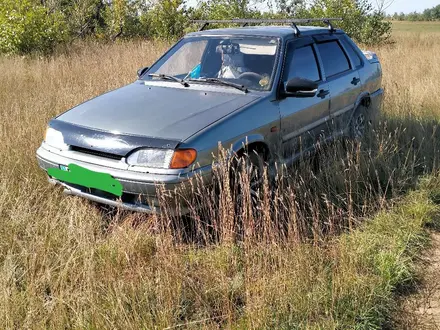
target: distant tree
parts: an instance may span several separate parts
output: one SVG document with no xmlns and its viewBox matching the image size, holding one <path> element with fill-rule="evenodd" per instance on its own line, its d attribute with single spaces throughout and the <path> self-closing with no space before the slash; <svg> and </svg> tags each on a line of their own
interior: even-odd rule
<svg viewBox="0 0 440 330">
<path fill-rule="evenodd" d="M 275 1 L 276 5 L 276 8 L 279 14 L 283 15 L 292 16 L 297 16 L 299 12 L 304 11 L 307 4 L 305 0 L 277 0 Z"/>
<path fill-rule="evenodd" d="M 149 31 L 149 36 L 154 37 L 168 39 L 173 39 L 180 36 L 184 33 L 185 28 L 188 24 L 189 19 L 188 16 L 188 11 L 185 0 L 159 0 L 154 4 L 153 4 L 147 12 L 142 15 L 141 19 L 143 24 Z"/>
<path fill-rule="evenodd" d="M 407 20 L 412 21 L 421 21 L 425 19 L 423 17 L 422 14 L 418 13 L 415 11 L 413 12 L 412 12 L 406 15 Z"/>
<path fill-rule="evenodd" d="M 427 20 L 439 20 L 440 18 L 440 5 L 434 7 L 433 8 L 427 9 L 423 12 L 424 19 Z"/>
<path fill-rule="evenodd" d="M 396 13 L 393 17 L 393 19 L 397 19 L 401 21 L 429 21 L 440 20 L 440 5 L 434 6 L 436 7 L 426 9 L 421 13 L 415 11 L 407 14 L 401 13 L 396 17 Z"/>
<path fill-rule="evenodd" d="M 394 3 L 394 0 L 375 0 L 377 9 L 380 13 L 385 14 L 387 9 Z"/>
<path fill-rule="evenodd" d="M 391 24 L 387 21 L 383 9 L 392 0 L 275 0 L 271 1 L 259 0 L 200 0 L 195 7 L 189 7 L 187 0 L 11 0 L 0 0 L 0 53 L 25 53 L 34 51 L 49 52 L 58 44 L 80 38 L 95 38 L 115 41 L 118 38 L 130 38 L 140 36 L 150 38 L 175 39 L 181 36 L 186 32 L 197 27 L 190 24 L 190 20 L 195 19 L 267 18 L 277 18 L 342 17 L 343 21 L 334 24 L 342 28 L 357 41 L 368 44 L 386 42 L 390 36 Z M 433 8 L 421 15 L 435 19 L 439 16 L 439 8 Z M 374 7 L 371 1 L 380 1 L 381 5 Z M 420 19 L 420 15 L 407 17 L 413 19 Z M 396 13 L 393 18 L 402 19 Z M 262 11 L 263 7 L 270 10 Z"/>
<path fill-rule="evenodd" d="M 391 23 L 385 20 L 385 15 L 374 7 L 368 0 L 316 0 L 309 6 L 299 13 L 301 17 L 341 17 L 343 21 L 335 23 L 340 27 L 345 30 L 348 34 L 358 42 L 368 44 L 386 43 L 390 39 L 391 33 Z"/>
<path fill-rule="evenodd" d="M 45 7 L 29 0 L 22 0 L 18 1 L 12 0 L 0 0 L 0 53 L 16 53 L 23 54 L 31 52 L 50 53 L 56 45 L 66 40 L 67 36 L 67 31 L 63 15 L 57 11 L 50 11 Z"/>
<path fill-rule="evenodd" d="M 264 1 L 240 0 L 206 0 L 204 1 L 199 1 L 198 6 L 198 15 L 203 19 L 222 19 L 245 18 L 250 18 L 262 15 L 258 9 L 258 5 Z"/>
<path fill-rule="evenodd" d="M 142 14 L 146 13 L 150 8 L 146 2 L 142 0 L 106 0 L 105 5 L 102 11 L 103 22 L 99 26 L 99 36 L 109 39 L 113 41 L 120 37 L 149 36 L 149 31 L 142 25 L 141 18 Z"/>
<path fill-rule="evenodd" d="M 104 26 L 104 19 L 103 15 L 105 8 L 106 2 L 99 0 L 46 0 L 46 5 L 51 10 L 56 10 L 61 12 L 64 14 L 65 20 L 69 30 L 70 35 L 74 38 L 81 38 L 86 36 L 95 34 L 100 28 Z"/>
</svg>

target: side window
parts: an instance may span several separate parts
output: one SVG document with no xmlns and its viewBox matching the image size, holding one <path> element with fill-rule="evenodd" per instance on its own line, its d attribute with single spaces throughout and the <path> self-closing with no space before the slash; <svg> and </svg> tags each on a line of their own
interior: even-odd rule
<svg viewBox="0 0 440 330">
<path fill-rule="evenodd" d="M 355 68 L 359 68 L 362 64 L 362 61 L 360 57 L 353 47 L 347 40 L 343 39 L 341 39 L 341 42 L 347 52 L 355 67 Z"/>
<path fill-rule="evenodd" d="M 350 69 L 349 62 L 344 52 L 337 41 L 330 41 L 332 42 L 322 43 L 318 44 L 319 53 L 322 60 L 326 76 L 329 77 L 346 71 Z"/>
<path fill-rule="evenodd" d="M 286 70 L 285 81 L 297 77 L 305 78 L 313 81 L 317 81 L 321 80 L 319 71 L 314 50 L 313 50 L 312 46 L 307 46 L 295 49 L 292 43 L 288 45 L 286 64 Z"/>
</svg>

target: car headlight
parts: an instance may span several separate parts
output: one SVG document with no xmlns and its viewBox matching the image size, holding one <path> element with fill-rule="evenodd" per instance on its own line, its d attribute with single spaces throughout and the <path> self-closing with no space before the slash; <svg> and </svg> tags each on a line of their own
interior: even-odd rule
<svg viewBox="0 0 440 330">
<path fill-rule="evenodd" d="M 191 165 L 195 161 L 197 154 L 196 150 L 192 149 L 181 149 L 177 150 L 163 149 L 142 149 L 133 153 L 127 158 L 127 162 L 129 165 L 155 168 L 178 169 L 185 168 Z"/>
<path fill-rule="evenodd" d="M 50 127 L 48 127 L 46 131 L 45 137 L 44 140 L 46 144 L 55 148 L 62 150 L 66 150 L 68 149 L 68 145 L 64 143 L 64 139 L 62 133 Z"/>
</svg>

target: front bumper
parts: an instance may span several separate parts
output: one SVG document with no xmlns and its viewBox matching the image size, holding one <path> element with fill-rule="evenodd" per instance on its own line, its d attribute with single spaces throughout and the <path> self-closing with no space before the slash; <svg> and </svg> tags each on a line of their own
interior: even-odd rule
<svg viewBox="0 0 440 330">
<path fill-rule="evenodd" d="M 177 190 L 180 194 L 173 196 L 176 203 L 176 210 L 169 210 L 177 212 L 177 205 L 179 208 L 179 213 L 187 213 L 187 206 L 183 205 L 179 205 L 179 200 L 178 195 L 188 192 L 190 187 L 190 180 L 197 175 L 201 176 L 203 182 L 208 183 L 211 178 L 211 166 L 202 167 L 195 170 L 183 173 L 163 174 L 131 171 L 119 165 L 117 161 L 108 160 L 101 157 L 81 154 L 80 157 L 76 157 L 78 153 L 69 152 L 75 157 L 69 157 L 50 150 L 42 145 L 37 151 L 37 158 L 39 166 L 46 171 L 50 168 L 57 168 L 61 165 L 67 166 L 72 163 L 96 172 L 107 173 L 120 182 L 123 187 L 123 194 L 120 198 L 97 190 L 62 182 L 49 176 L 49 182 L 63 186 L 66 194 L 79 196 L 100 203 L 110 205 L 133 211 L 148 213 L 156 213 L 160 212 L 160 204 L 157 197 L 158 191 L 162 191 L 172 192 Z"/>
</svg>

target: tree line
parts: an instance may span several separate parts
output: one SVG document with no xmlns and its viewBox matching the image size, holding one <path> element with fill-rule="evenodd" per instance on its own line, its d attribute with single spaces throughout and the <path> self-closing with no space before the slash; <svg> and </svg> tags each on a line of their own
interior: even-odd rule
<svg viewBox="0 0 440 330">
<path fill-rule="evenodd" d="M 402 13 L 404 12 L 399 13 L 395 12 L 394 14 L 388 16 L 388 18 L 392 20 L 403 21 L 436 21 L 440 20 L 440 5 L 437 5 L 437 6 L 427 9 L 422 12 L 413 12 L 406 14 Z"/>
<path fill-rule="evenodd" d="M 385 16 L 380 10 L 375 9 L 370 0 L 219 0 L 165 0 L 0 0 L 0 53 L 13 54 L 24 54 L 36 52 L 46 54 L 50 53 L 60 45 L 68 44 L 79 39 L 90 39 L 108 41 L 137 38 L 175 40 L 188 32 L 198 28 L 190 21 L 197 19 L 267 18 L 297 18 L 342 17 L 344 20 L 336 25 L 348 33 L 358 42 L 369 44 L 387 42 L 390 36 L 391 24 L 384 20 Z"/>
</svg>

